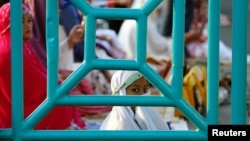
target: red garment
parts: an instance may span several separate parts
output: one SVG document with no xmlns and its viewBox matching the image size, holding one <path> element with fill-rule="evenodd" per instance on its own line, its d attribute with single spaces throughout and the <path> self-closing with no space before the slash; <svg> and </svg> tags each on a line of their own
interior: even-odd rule
<svg viewBox="0 0 250 141">
<path fill-rule="evenodd" d="M 11 128 L 11 67 L 11 51 L 10 30 L 8 27 L 10 24 L 10 3 L 7 3 L 0 8 L 0 69 L 0 100 L 1 98 L 0 107 L 0 128 Z M 28 41 L 24 41 L 23 48 L 23 72 L 24 78 L 23 82 L 24 86 L 24 117 L 27 117 L 46 97 L 46 92 L 47 88 L 46 84 L 47 80 L 47 75 L 46 68 L 42 64 L 36 55 L 33 51 L 31 45 Z M 42 120 L 34 129 L 65 129 L 69 127 L 73 117 L 72 108 L 64 106 L 59 106 L 61 107 L 56 107 L 44 118 Z"/>
<path fill-rule="evenodd" d="M 80 117 L 83 116 L 89 115 L 93 115 L 107 112 L 111 111 L 112 107 L 113 106 L 78 106 L 77 105 L 76 110 L 79 111 Z M 93 89 L 92 85 L 87 79 L 83 78 L 76 87 L 73 88 L 70 92 L 71 95 L 82 95 L 80 94 L 89 95 L 94 95 L 95 93 Z M 72 71 L 62 70 L 58 72 L 63 75 L 69 75 L 71 72 L 72 74 Z"/>
<path fill-rule="evenodd" d="M 112 0 L 108 0 L 107 2 L 107 6 L 111 8 L 114 8 L 115 6 L 115 2 Z"/>
</svg>

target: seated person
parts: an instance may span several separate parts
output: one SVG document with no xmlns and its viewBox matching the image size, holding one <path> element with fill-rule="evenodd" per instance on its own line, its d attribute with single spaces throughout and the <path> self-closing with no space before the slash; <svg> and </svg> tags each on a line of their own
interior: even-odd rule
<svg viewBox="0 0 250 141">
<path fill-rule="evenodd" d="M 146 106 L 114 106 L 109 114 L 103 122 L 100 128 L 100 130 L 169 130 L 167 123 L 165 123 L 163 119 L 159 113 L 157 112 L 155 108 Z M 116 71 L 112 77 L 111 82 L 111 89 L 113 94 L 121 96 L 132 95 L 150 96 L 149 92 L 148 94 L 149 85 L 148 81 L 143 77 L 143 75 L 136 71 Z"/>
<path fill-rule="evenodd" d="M 33 50 L 32 45 L 29 41 L 32 37 L 33 22 L 31 14 L 28 8 L 24 5 L 22 5 L 23 13 L 23 79 L 24 77 L 23 84 L 24 112 L 24 118 L 27 118 L 47 97 L 47 71 L 45 67 L 38 58 L 38 57 Z M 11 118 L 12 120 L 11 107 L 12 103 L 11 98 L 12 91 L 11 86 L 11 44 L 10 21 L 10 3 L 7 3 L 0 7 L 0 19 L 1 17 L 0 26 L 0 89 L 0 100 L 1 98 L 0 107 L 0 128 L 11 128 Z M 61 106 L 59 107 L 54 107 L 35 127 L 35 129 L 48 130 L 56 130 L 71 129 L 72 126 L 77 126 L 77 129 L 85 129 L 85 123 L 80 117 L 76 116 L 77 112 L 74 107 L 66 106 Z M 19 92 L 14 94 L 20 94 Z"/>
</svg>

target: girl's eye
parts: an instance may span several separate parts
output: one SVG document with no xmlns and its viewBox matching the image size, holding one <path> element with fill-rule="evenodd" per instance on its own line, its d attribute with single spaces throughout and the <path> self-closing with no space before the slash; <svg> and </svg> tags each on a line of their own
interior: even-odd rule
<svg viewBox="0 0 250 141">
<path fill-rule="evenodd" d="M 144 93 L 147 93 L 148 92 L 148 88 L 145 88 L 144 91 Z"/>
<path fill-rule="evenodd" d="M 138 93 L 139 91 L 139 89 L 137 88 L 135 88 L 131 91 Z"/>
</svg>

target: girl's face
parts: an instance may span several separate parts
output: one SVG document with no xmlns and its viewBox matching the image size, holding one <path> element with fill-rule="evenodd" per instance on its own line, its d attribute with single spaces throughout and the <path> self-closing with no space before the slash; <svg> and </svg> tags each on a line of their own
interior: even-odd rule
<svg viewBox="0 0 250 141">
<path fill-rule="evenodd" d="M 143 77 L 140 78 L 135 81 L 129 86 L 126 88 L 126 94 L 129 95 L 140 95 L 144 94 L 148 92 L 148 89 L 149 85 L 147 80 Z"/>
<path fill-rule="evenodd" d="M 23 25 L 23 38 L 24 40 L 28 40 L 32 38 L 33 32 L 32 34 L 33 30 L 33 23 L 32 19 L 33 21 L 32 17 L 29 13 L 25 13 L 24 15 L 23 13 L 23 21 L 22 19 Z"/>
</svg>

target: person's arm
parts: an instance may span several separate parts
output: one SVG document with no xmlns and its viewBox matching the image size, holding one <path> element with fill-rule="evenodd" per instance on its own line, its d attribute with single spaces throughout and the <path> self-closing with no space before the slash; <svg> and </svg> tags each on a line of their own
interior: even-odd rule
<svg viewBox="0 0 250 141">
<path fill-rule="evenodd" d="M 74 46 L 76 44 L 82 41 L 83 41 L 84 37 L 84 30 L 82 26 L 80 25 L 75 25 L 71 30 L 68 37 L 60 42 L 60 46 L 59 44 L 60 49 L 64 49 L 62 50 L 68 49 L 72 49 Z"/>
<path fill-rule="evenodd" d="M 73 53 L 73 49 L 74 45 L 82 41 L 83 41 L 84 35 L 84 30 L 82 26 L 80 25 L 75 25 L 71 30 L 71 31 L 68 37 L 62 41 L 60 42 L 59 49 L 59 69 L 64 69 L 69 70 L 67 69 L 72 70 L 73 68 L 74 58 Z"/>
<path fill-rule="evenodd" d="M 83 27 L 80 25 L 75 25 L 71 30 L 67 39 L 68 46 L 69 48 L 73 48 L 75 44 L 79 43 L 79 42 L 83 41 L 84 37 L 84 27 Z"/>
<path fill-rule="evenodd" d="M 188 43 L 192 42 L 199 39 L 201 36 L 202 35 L 200 31 L 194 30 L 192 30 L 186 33 L 185 34 L 184 36 L 185 44 Z"/>
<path fill-rule="evenodd" d="M 189 32 L 186 32 L 184 37 L 185 43 L 186 44 L 194 41 L 198 41 L 204 39 L 202 40 L 207 39 L 203 37 L 203 31 L 205 27 L 207 22 L 205 21 L 207 20 L 202 20 L 204 21 L 201 21 L 192 27 Z"/>
</svg>

